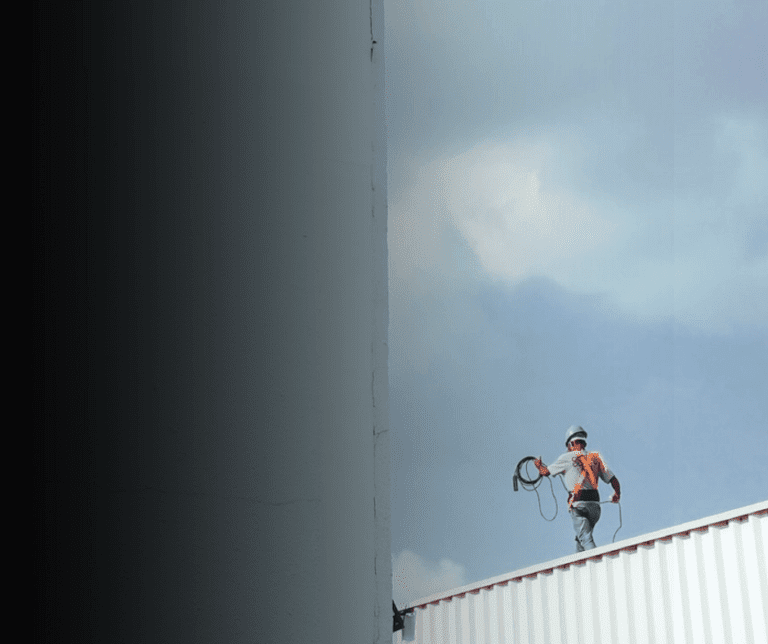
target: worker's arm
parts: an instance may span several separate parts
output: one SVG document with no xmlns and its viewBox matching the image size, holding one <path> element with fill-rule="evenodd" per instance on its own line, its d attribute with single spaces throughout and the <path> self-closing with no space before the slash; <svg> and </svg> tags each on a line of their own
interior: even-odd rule
<svg viewBox="0 0 768 644">
<path fill-rule="evenodd" d="M 615 492 L 611 499 L 612 503 L 617 503 L 619 500 L 621 495 L 620 484 L 618 479 L 615 475 L 610 481 L 610 483 L 614 489 Z"/>
<path fill-rule="evenodd" d="M 549 476 L 550 472 L 548 468 L 543 464 L 540 457 L 534 460 L 534 464 L 542 476 Z"/>
</svg>

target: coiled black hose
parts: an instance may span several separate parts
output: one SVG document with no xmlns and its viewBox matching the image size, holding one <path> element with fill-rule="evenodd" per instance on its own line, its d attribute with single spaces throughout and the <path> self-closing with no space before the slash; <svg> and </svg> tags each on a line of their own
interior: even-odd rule
<svg viewBox="0 0 768 644">
<path fill-rule="evenodd" d="M 535 461 L 536 457 L 530 456 L 526 456 L 517 464 L 513 478 L 514 491 L 518 491 L 518 481 L 526 491 L 532 490 L 536 492 L 540 515 L 547 521 L 551 522 L 556 518 L 559 510 L 556 498 L 552 484 L 551 477 L 547 477 L 549 480 L 552 495 L 555 502 L 556 511 L 554 516 L 550 519 L 544 516 L 541 506 L 541 502 L 537 488 L 541 485 L 541 479 L 544 478 L 537 470 L 535 478 L 531 478 L 527 468 L 528 463 Z M 612 543 L 615 542 L 616 535 L 623 525 L 621 511 L 621 505 L 618 501 L 619 511 L 619 526 L 613 536 Z M 566 491 L 565 485 L 561 478 L 561 483 Z M 521 472 L 525 467 L 525 477 Z M 602 501 L 601 503 L 608 503 L 611 501 Z"/>
<path fill-rule="evenodd" d="M 518 492 L 518 480 L 525 486 L 534 485 L 543 477 L 537 470 L 537 475 L 535 479 L 529 479 L 522 476 L 521 472 L 521 468 L 529 462 L 536 460 L 536 457 L 531 456 L 527 456 L 520 461 L 517 465 L 513 479 L 514 490 Z"/>
<path fill-rule="evenodd" d="M 541 484 L 542 475 L 537 470 L 535 478 L 530 478 L 527 468 L 528 463 L 536 460 L 536 457 L 531 456 L 527 456 L 518 463 L 513 476 L 513 482 L 514 490 L 518 491 L 518 481 L 526 491 L 532 490 L 536 492 L 540 515 L 547 521 L 554 521 L 558 512 L 558 508 L 557 501 L 552 484 L 551 478 L 547 477 L 549 481 L 552 495 L 555 502 L 556 511 L 554 516 L 550 519 L 544 516 L 541 506 L 540 496 L 537 489 Z M 525 467 L 526 476 L 523 476 L 522 471 L 521 470 Z"/>
</svg>

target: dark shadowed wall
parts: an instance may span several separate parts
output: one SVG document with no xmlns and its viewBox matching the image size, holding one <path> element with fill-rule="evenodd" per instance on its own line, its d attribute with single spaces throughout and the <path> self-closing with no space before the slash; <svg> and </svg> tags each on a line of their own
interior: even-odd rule
<svg viewBox="0 0 768 644">
<path fill-rule="evenodd" d="M 344 0 L 320 3 L 278 0 L 270 2 L 191 2 L 41 3 L 36 6 L 37 161 L 36 278 L 36 362 L 41 405 L 36 415 L 38 459 L 37 634 L 45 641 L 114 642 L 389 642 L 391 637 L 387 383 L 387 295 L 385 139 L 383 129 L 382 7 L 379 2 Z"/>
</svg>

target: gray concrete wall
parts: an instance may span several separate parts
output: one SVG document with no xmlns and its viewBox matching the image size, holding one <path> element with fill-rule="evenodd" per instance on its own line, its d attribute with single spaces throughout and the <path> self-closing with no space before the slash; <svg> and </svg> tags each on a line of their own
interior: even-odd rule
<svg viewBox="0 0 768 644">
<path fill-rule="evenodd" d="M 279 0 L 267 2 L 68 3 L 39 9 L 38 67 L 42 83 L 39 190 L 45 211 L 45 409 L 41 451 L 41 632 L 53 641 L 136 642 L 389 642 L 391 638 L 387 384 L 387 291 L 385 138 L 383 128 L 383 9 L 380 2 L 337 0 L 322 3 Z"/>
</svg>

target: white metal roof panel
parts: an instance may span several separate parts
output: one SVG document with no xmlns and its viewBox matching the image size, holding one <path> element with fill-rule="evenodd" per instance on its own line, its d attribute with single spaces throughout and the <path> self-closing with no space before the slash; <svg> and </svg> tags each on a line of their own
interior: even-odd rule
<svg viewBox="0 0 768 644">
<path fill-rule="evenodd" d="M 414 610 L 409 622 L 414 627 L 417 644 L 456 644 L 577 643 L 592 644 L 689 642 L 762 644 L 768 641 L 768 576 L 765 557 L 768 550 L 768 501 L 537 565 L 421 599 L 411 605 Z M 397 632 L 394 641 L 403 642 L 403 632 Z"/>
</svg>

